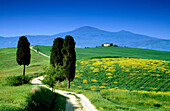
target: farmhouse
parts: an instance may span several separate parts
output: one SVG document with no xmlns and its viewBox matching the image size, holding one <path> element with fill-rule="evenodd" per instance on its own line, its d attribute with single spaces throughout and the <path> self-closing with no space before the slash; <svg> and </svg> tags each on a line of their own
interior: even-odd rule
<svg viewBox="0 0 170 111">
<path fill-rule="evenodd" d="M 113 43 L 104 43 L 103 45 L 104 47 L 113 46 Z"/>
<path fill-rule="evenodd" d="M 103 45 L 104 47 L 113 46 L 113 43 L 104 43 Z"/>
<path fill-rule="evenodd" d="M 105 43 L 101 45 L 104 47 L 110 47 L 108 46 L 118 47 L 116 44 L 110 43 Z"/>
</svg>

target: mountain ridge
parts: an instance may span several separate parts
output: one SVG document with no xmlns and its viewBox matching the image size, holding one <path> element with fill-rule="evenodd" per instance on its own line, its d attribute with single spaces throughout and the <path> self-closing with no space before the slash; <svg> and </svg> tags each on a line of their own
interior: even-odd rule
<svg viewBox="0 0 170 111">
<path fill-rule="evenodd" d="M 91 47 L 102 46 L 100 45 L 106 42 L 111 42 L 118 45 L 119 46 L 123 46 L 137 48 L 143 48 L 161 50 L 170 50 L 170 46 L 167 44 L 170 44 L 170 40 L 166 39 L 162 39 L 154 37 L 151 37 L 146 35 L 138 34 L 128 31 L 123 30 L 116 32 L 105 31 L 94 27 L 88 26 L 84 26 L 75 29 L 71 31 L 65 32 L 60 33 L 51 35 L 25 35 L 28 39 L 30 41 L 31 45 L 45 45 L 50 46 L 53 44 L 53 40 L 58 37 L 63 37 L 63 39 L 66 35 L 70 35 L 73 36 L 76 42 L 76 47 L 79 48 L 87 47 Z M 18 42 L 19 36 L 15 37 L 4 37 L 0 36 L 0 48 L 12 47 L 16 47 Z M 141 45 L 144 44 L 145 44 L 145 46 Z M 160 45 L 159 43 L 160 41 Z"/>
</svg>

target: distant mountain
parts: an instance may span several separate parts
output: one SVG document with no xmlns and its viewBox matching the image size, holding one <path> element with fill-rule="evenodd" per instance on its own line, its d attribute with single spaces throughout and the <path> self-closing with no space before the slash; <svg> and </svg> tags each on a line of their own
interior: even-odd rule
<svg viewBox="0 0 170 111">
<path fill-rule="evenodd" d="M 89 47 L 102 46 L 100 45 L 107 42 L 111 43 L 119 45 L 117 46 L 122 46 L 139 48 L 143 48 L 161 50 L 169 50 L 170 52 L 170 40 L 161 39 L 147 36 L 145 35 L 136 34 L 131 32 L 122 30 L 123 31 L 116 32 L 112 32 L 101 30 L 100 29 L 88 26 L 84 26 L 76 29 L 72 31 L 61 33 L 53 35 L 27 35 L 28 38 L 32 46 L 33 45 L 45 45 L 50 46 L 53 44 L 53 40 L 58 37 L 63 37 L 63 39 L 66 35 L 70 35 L 73 36 L 76 42 L 76 47 L 78 48 Z M 17 46 L 17 42 L 19 38 L 20 37 L 0 37 L 0 48 L 11 47 L 15 47 Z"/>
</svg>

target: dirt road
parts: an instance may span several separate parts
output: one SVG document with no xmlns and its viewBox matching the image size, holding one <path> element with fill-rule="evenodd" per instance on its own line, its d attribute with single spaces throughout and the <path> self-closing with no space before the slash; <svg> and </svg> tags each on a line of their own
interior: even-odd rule
<svg viewBox="0 0 170 111">
<path fill-rule="evenodd" d="M 56 90 L 54 91 L 66 97 L 67 98 L 66 103 L 66 111 L 98 111 L 95 107 L 89 100 L 87 97 L 81 94 L 79 94 L 72 92 L 64 91 L 60 90 Z M 41 83 L 41 79 L 42 81 L 44 77 L 43 76 L 39 76 L 41 77 L 34 78 L 31 83 L 35 85 L 40 85 L 46 87 L 48 86 L 46 86 Z M 50 58 L 50 57 L 40 52 L 37 52 L 37 50 L 33 49 L 32 45 L 30 48 L 30 49 L 44 56 Z"/>
</svg>

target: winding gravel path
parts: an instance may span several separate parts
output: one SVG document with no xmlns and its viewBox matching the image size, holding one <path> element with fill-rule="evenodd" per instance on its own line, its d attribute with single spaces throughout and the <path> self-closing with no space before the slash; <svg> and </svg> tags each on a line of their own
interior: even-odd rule
<svg viewBox="0 0 170 111">
<path fill-rule="evenodd" d="M 73 92 L 58 90 L 57 89 L 54 91 L 66 97 L 67 98 L 66 101 L 66 111 L 98 111 L 92 103 L 91 103 L 87 97 L 82 94 L 75 93 Z M 31 83 L 35 85 L 40 85 L 46 87 L 48 86 L 46 86 L 41 83 L 41 80 L 45 79 L 44 78 L 43 76 L 39 76 L 41 77 L 34 78 Z M 33 49 L 33 46 L 31 46 L 30 49 L 46 57 L 50 58 L 50 57 L 42 53 L 37 51 L 38 50 Z M 77 96 L 78 98 L 75 97 Z"/>
<path fill-rule="evenodd" d="M 30 49 L 35 52 L 38 53 L 43 56 L 50 58 L 51 57 L 40 52 L 35 49 L 34 50 L 32 45 L 30 48 Z"/>
</svg>

